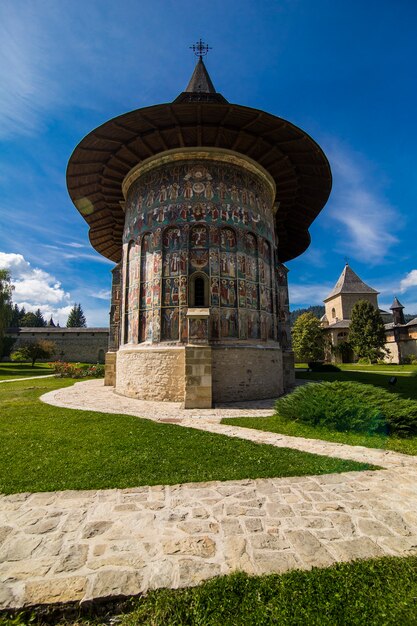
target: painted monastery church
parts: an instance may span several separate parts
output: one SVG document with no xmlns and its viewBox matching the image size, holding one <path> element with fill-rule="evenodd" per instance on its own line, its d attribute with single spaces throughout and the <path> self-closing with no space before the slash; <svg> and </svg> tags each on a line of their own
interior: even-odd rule
<svg viewBox="0 0 417 626">
<path fill-rule="evenodd" d="M 325 313 L 321 319 L 322 326 L 326 333 L 333 348 L 339 347 L 348 340 L 352 308 L 359 300 L 366 300 L 379 310 L 385 325 L 386 339 L 385 349 L 389 350 L 385 361 L 400 364 L 410 355 L 417 355 L 417 317 L 406 323 L 404 318 L 403 307 L 396 296 L 390 308 L 391 313 L 378 308 L 378 292 L 362 281 L 360 277 L 354 272 L 347 262 L 334 288 L 324 300 L 325 308 Z M 342 362 L 349 362 L 353 361 L 353 355 L 348 349 L 338 354 L 332 354 L 332 360 Z"/>
</svg>

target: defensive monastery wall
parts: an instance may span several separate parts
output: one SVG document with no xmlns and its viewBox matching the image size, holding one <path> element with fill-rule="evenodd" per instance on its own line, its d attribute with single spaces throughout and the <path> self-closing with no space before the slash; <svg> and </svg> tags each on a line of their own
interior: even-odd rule
<svg viewBox="0 0 417 626">
<path fill-rule="evenodd" d="M 11 328 L 7 330 L 7 335 L 16 339 L 12 349 L 15 350 L 24 341 L 48 340 L 54 343 L 56 347 L 55 353 L 51 360 L 59 360 L 73 362 L 100 363 L 104 363 L 106 353 L 108 349 L 109 332 L 109 328 L 71 328 L 47 327 L 29 328 Z"/>
</svg>

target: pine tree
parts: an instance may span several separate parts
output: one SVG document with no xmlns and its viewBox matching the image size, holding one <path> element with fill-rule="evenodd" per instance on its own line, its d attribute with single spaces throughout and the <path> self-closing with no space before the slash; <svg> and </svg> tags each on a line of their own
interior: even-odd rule
<svg viewBox="0 0 417 626">
<path fill-rule="evenodd" d="M 38 308 L 35 313 L 35 314 L 37 321 L 37 326 L 40 327 L 44 327 L 46 326 L 46 322 L 39 308 Z"/>
<path fill-rule="evenodd" d="M 20 309 L 19 307 L 16 303 L 12 309 L 12 313 L 11 318 L 9 323 L 11 327 L 16 328 L 20 326 L 21 315 L 20 314 Z"/>
<path fill-rule="evenodd" d="M 79 327 L 84 328 L 87 326 L 86 319 L 80 304 L 75 303 L 69 314 L 66 326 L 69 327 Z"/>
<path fill-rule="evenodd" d="M 378 310 L 374 308 L 370 302 L 364 300 L 360 300 L 353 306 L 351 317 L 351 322 L 349 328 L 349 335 L 348 340 L 357 357 L 369 359 L 372 363 L 383 355 L 385 342 L 385 330 L 382 318 Z"/>
<path fill-rule="evenodd" d="M 292 329 L 292 343 L 296 360 L 310 362 L 320 361 L 324 359 L 324 335 L 320 324 L 320 320 L 310 311 L 299 316 L 296 320 Z"/>
<path fill-rule="evenodd" d="M 5 269 L 0 269 L 0 355 L 2 355 L 3 349 L 3 341 L 5 332 L 9 325 L 12 315 L 12 305 L 11 300 L 12 292 L 14 287 L 11 283 L 11 279 L 10 272 Z"/>
<path fill-rule="evenodd" d="M 30 327 L 30 328 L 39 326 L 39 321 L 35 313 L 29 311 L 29 312 L 25 313 L 21 319 L 20 322 L 20 326 L 23 327 Z"/>
</svg>

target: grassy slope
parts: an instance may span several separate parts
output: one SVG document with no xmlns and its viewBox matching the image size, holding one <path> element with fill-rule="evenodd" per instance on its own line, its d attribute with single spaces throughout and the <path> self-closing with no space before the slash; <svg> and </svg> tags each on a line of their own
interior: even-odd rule
<svg viewBox="0 0 417 626">
<path fill-rule="evenodd" d="M 0 362 L 0 380 L 15 379 L 23 377 L 29 377 L 41 375 L 47 375 L 52 373 L 52 370 L 47 363 L 35 363 L 35 366 L 32 368 L 30 363 Z"/>
<path fill-rule="evenodd" d="M 370 466 L 288 450 L 167 424 L 162 424 L 126 415 L 115 415 L 58 408 L 39 402 L 38 396 L 50 390 L 72 384 L 72 381 L 52 378 L 0 385 L 0 492 L 44 491 L 70 489 L 126 488 L 140 485 L 173 484 L 185 482 L 315 474 L 363 469 Z"/>
<path fill-rule="evenodd" d="M 405 558 L 387 558 L 339 564 L 325 569 L 313 569 L 309 571 L 294 571 L 281 575 L 253 577 L 240 573 L 214 579 L 199 586 L 185 589 L 152 591 L 145 597 L 133 600 L 128 612 L 117 617 L 117 622 L 123 626 L 220 626 L 267 626 L 275 624 L 282 626 L 386 626 L 411 625 L 417 623 L 417 556 Z M 83 618 L 63 620 L 55 619 L 50 613 L 48 623 L 85 626 L 95 624 L 110 624 L 109 615 L 105 619 Z M 40 617 L 23 615 L 15 620 L 0 617 L 0 626 L 12 626 L 27 624 L 38 626 L 46 623 Z"/>
<path fill-rule="evenodd" d="M 299 379 L 332 381 L 336 380 L 345 381 L 352 381 L 380 386 L 399 394 L 403 397 L 417 400 L 417 372 L 396 374 L 397 382 L 394 387 L 390 385 L 389 381 L 392 376 L 391 372 L 372 370 L 372 373 L 359 371 L 323 372 L 297 372 L 295 376 Z"/>
<path fill-rule="evenodd" d="M 325 428 L 317 428 L 295 421 L 287 421 L 278 416 L 263 418 L 231 418 L 222 420 L 222 423 L 229 424 L 295 436 L 332 441 L 354 445 L 359 445 L 376 448 L 390 449 L 407 454 L 417 455 L 417 437 L 406 439 L 373 435 L 350 433 L 342 433 Z M 366 373 L 358 371 L 352 372 L 322 372 L 318 373 L 297 372 L 296 377 L 304 379 L 333 381 L 338 380 L 353 381 L 380 386 L 390 390 L 389 379 L 392 374 L 384 372 Z M 405 375 L 397 375 L 397 383 L 394 391 L 405 398 L 417 399 L 417 379 L 415 375 L 403 374 Z"/>
</svg>

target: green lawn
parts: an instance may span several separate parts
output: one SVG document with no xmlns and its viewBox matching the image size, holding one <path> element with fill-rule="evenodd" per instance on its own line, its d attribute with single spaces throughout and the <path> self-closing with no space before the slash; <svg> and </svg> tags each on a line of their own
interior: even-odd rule
<svg viewBox="0 0 417 626">
<path fill-rule="evenodd" d="M 66 618 L 62 618 L 62 609 L 52 608 L 43 615 L 27 612 L 11 619 L 0 616 L 0 626 L 12 626 L 57 624 L 63 626 L 107 625 L 115 622 L 123 626 L 347 626 L 409 626 L 417 624 L 417 556 L 405 558 L 386 558 L 338 564 L 324 569 L 314 568 L 308 572 L 298 570 L 279 575 L 252 577 L 239 573 L 213 579 L 195 587 L 174 590 L 162 589 L 149 592 L 146 596 L 126 602 L 121 608 L 125 611 L 116 616 L 107 614 L 105 618 L 94 617 L 94 606 L 81 608 L 79 617 L 74 617 L 74 610 Z"/>
<path fill-rule="evenodd" d="M 354 381 L 366 384 L 371 384 L 377 386 L 381 386 L 394 392 L 404 397 L 417 400 L 417 371 L 405 371 L 400 374 L 395 374 L 397 381 L 394 387 L 390 385 L 389 381 L 393 374 L 388 371 L 379 371 L 374 369 L 380 366 L 372 366 L 372 373 L 360 371 L 322 372 L 296 372 L 296 378 L 301 379 L 314 380 L 333 381 L 337 380 L 344 381 Z"/>
<path fill-rule="evenodd" d="M 404 373 L 408 372 L 417 374 L 417 365 L 402 365 L 390 364 L 372 365 L 354 364 L 338 364 L 337 367 L 342 370 L 365 371 L 371 371 L 400 372 Z"/>
<path fill-rule="evenodd" d="M 0 385 L 0 492 L 6 493 L 74 489 L 124 488 L 142 485 L 173 484 L 186 482 L 316 474 L 365 469 L 370 469 L 369 465 L 304 453 L 289 449 L 283 449 L 169 424 L 163 424 L 125 415 L 116 415 L 59 408 L 40 402 L 38 397 L 47 391 L 72 384 L 72 380 L 49 378 Z"/>
<path fill-rule="evenodd" d="M 0 380 L 4 380 L 18 378 L 52 374 L 53 370 L 48 365 L 48 363 L 36 363 L 32 368 L 30 363 L 0 362 Z"/>
<path fill-rule="evenodd" d="M 222 423 L 295 436 L 331 441 L 353 445 L 359 445 L 374 448 L 388 449 L 417 456 L 417 437 L 409 438 L 388 437 L 379 435 L 375 435 L 341 432 L 322 427 L 315 427 L 296 421 L 288 421 L 276 415 L 271 417 L 241 418 L 233 418 L 223 419 Z M 341 372 L 296 372 L 296 378 L 320 381 L 352 381 L 379 386 L 389 389 L 405 398 L 417 400 L 417 373 L 405 373 L 397 375 L 397 384 L 392 388 L 388 382 L 392 375 L 384 371 L 375 371 L 375 373 L 367 373 L 358 371 L 350 372 L 345 371 Z"/>
</svg>

